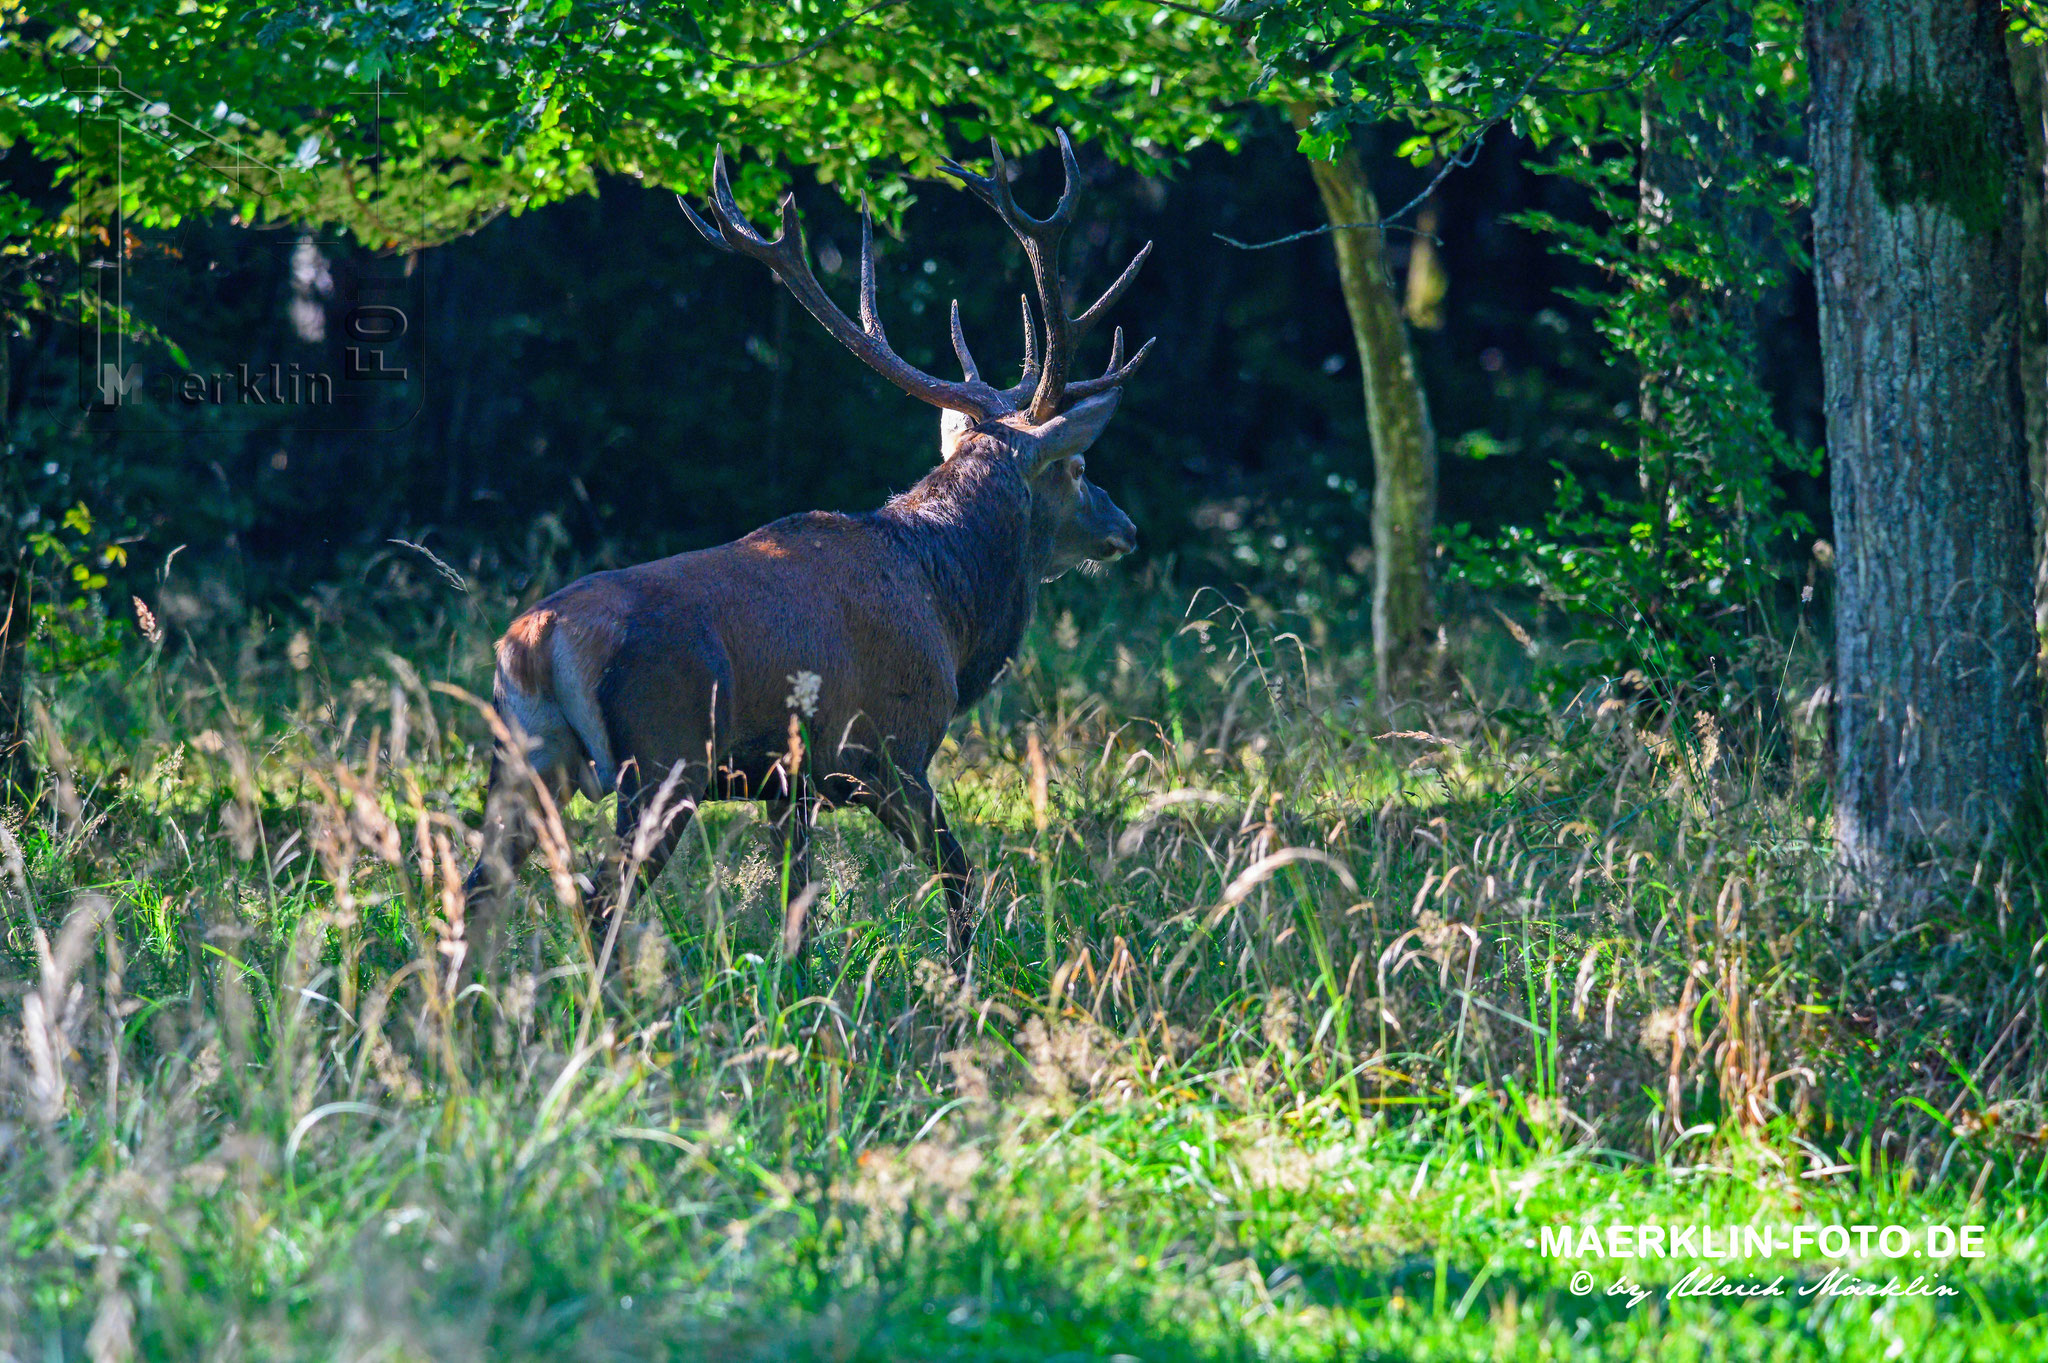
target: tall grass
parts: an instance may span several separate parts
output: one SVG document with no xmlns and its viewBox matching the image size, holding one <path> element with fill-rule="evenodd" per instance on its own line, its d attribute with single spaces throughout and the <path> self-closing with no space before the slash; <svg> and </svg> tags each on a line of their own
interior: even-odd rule
<svg viewBox="0 0 2048 1363">
<path fill-rule="evenodd" d="M 0 1021 L 0 1356 L 121 1358 L 1446 1357 L 2016 1357 L 2039 1345 L 2042 1096 L 2039 852 L 2008 845 L 1948 869 L 1948 892 L 1913 933 L 1878 940 L 1834 892 L 1815 732 L 1770 759 L 1710 710 L 1636 708 L 1594 683 L 1561 712 L 1534 707 L 1518 679 L 1533 641 L 1481 622 L 1449 641 L 1447 698 L 1388 719 L 1365 689 L 1371 658 L 1356 636 L 1160 583 L 1060 587 L 997 696 L 958 724 L 936 776 L 976 864 L 983 923 L 971 990 L 945 974 L 937 886 L 861 814 L 830 815 L 817 840 L 819 947 L 800 961 L 782 953 L 785 886 L 749 807 L 712 807 L 663 881 L 635 907 L 602 977 L 579 903 L 604 865 L 605 814 L 578 799 L 524 880 L 491 972 L 464 990 L 465 902 L 488 729 L 452 686 L 481 689 L 502 600 L 414 591 L 408 621 L 313 601 L 301 623 L 139 651 L 118 671 L 46 684 L 45 787 L 7 810 L 0 879 L 8 911 Z M 1940 1268 L 1956 1299 L 1620 1302 L 1571 1294 L 1572 1265 L 1536 1252 L 1540 1225 L 1672 1219 L 1987 1223 L 1992 1256 Z M 1659 1286 L 1684 1268 L 1638 1264 Z"/>
</svg>

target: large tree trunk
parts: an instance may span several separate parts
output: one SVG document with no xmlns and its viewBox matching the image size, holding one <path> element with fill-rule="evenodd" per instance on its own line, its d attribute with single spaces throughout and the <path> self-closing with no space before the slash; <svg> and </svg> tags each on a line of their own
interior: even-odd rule
<svg viewBox="0 0 2048 1363">
<path fill-rule="evenodd" d="M 2048 633 L 2048 47 L 2030 46 L 2008 31 L 2007 46 L 2021 122 L 2023 164 L 2019 184 L 2022 215 L 2021 296 L 2021 370 L 2035 522 L 2035 624 L 2038 633 Z"/>
<path fill-rule="evenodd" d="M 1996 830 L 2039 770 L 2043 717 L 2031 617 L 2032 542 L 2019 362 L 2019 132 L 1998 4 L 1988 0 L 1838 0 L 1808 8 L 1812 156 L 1816 172 L 1815 269 L 1820 303 L 1837 566 L 1837 847 L 1845 868 L 1876 890 L 1928 849 L 1966 844 Z"/>
<path fill-rule="evenodd" d="M 1341 285 L 1361 365 L 1375 476 L 1371 527 L 1375 570 L 1372 617 L 1376 677 L 1382 704 L 1393 704 L 1423 688 L 1434 673 L 1436 625 L 1430 584 L 1437 473 L 1435 436 L 1398 299 L 1387 267 L 1381 230 L 1356 229 L 1332 232 Z M 1328 218 L 1333 225 L 1379 221 L 1379 209 L 1358 154 L 1348 149 L 1331 161 L 1309 161 Z M 1297 126 L 1306 121 L 1307 109 L 1295 110 Z"/>
</svg>

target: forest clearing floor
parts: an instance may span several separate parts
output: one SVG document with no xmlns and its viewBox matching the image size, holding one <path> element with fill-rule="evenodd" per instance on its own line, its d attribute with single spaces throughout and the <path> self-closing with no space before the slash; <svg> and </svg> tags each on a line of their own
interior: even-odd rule
<svg viewBox="0 0 2048 1363">
<path fill-rule="evenodd" d="M 1911 930 L 1882 934 L 1832 880 L 1819 718 L 1786 676 L 1791 740 L 1761 753 L 1722 698 L 1590 685 L 1565 706 L 1530 700 L 1526 636 L 1477 622 L 1448 650 L 1443 697 L 1387 718 L 1371 701 L 1369 652 L 1284 613 L 1081 583 L 1057 587 L 999 693 L 958 724 L 934 776 L 976 865 L 984 914 L 971 989 L 940 969 L 942 919 L 928 875 L 862 814 L 828 814 L 816 840 L 820 945 L 801 961 L 782 953 L 784 881 L 749 805 L 708 810 L 661 884 L 626 916 L 600 987 L 577 879 L 599 865 L 607 811 L 578 798 L 564 814 L 569 850 L 527 868 L 507 943 L 480 989 L 454 991 L 488 731 L 474 707 L 434 683 L 487 690 L 490 603 L 398 627 L 329 612 L 206 647 L 134 647 L 110 668 L 42 682 L 44 785 L 0 839 L 0 1359 L 1824 1359 L 2048 1358 L 2043 1008 L 2048 872 L 2022 839 L 1943 867 Z M 1644 1225 L 1775 1230 L 1772 1252 L 1608 1258 L 1581 1235 Z M 1910 1249 L 1830 1252 L 1795 1227 L 1904 1227 Z M 1927 1227 L 1982 1227 L 1952 1256 Z"/>
</svg>

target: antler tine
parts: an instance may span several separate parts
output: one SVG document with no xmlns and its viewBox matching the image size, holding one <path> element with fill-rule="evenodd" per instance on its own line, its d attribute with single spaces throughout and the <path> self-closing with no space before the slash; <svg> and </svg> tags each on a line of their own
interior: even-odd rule
<svg viewBox="0 0 2048 1363">
<path fill-rule="evenodd" d="M 1070 342 L 1077 344 L 1090 331 L 1097 320 L 1118 300 L 1149 257 L 1153 243 L 1148 240 L 1119 277 L 1081 314 L 1070 321 L 1068 331 Z M 1115 368 L 1115 360 L 1110 367 Z"/>
<path fill-rule="evenodd" d="M 1056 136 L 1062 152 L 1063 170 L 1063 188 L 1061 197 L 1047 221 L 1057 221 L 1064 225 L 1071 221 L 1078 206 L 1080 173 L 1077 159 L 1065 129 L 1056 129 Z"/>
<path fill-rule="evenodd" d="M 1027 393 L 1035 386 L 1040 364 L 1037 329 L 1028 294 L 1019 294 L 1022 307 L 1025 354 L 1023 373 L 1024 377 L 1019 386 Z"/>
<path fill-rule="evenodd" d="M 741 212 L 731 189 L 722 148 L 717 148 L 714 157 L 711 205 L 719 231 L 729 248 L 739 250 L 749 247 L 756 248 L 745 253 L 766 259 L 762 252 L 771 252 L 779 260 L 785 253 L 773 250 L 781 243 L 781 237 L 771 242 L 754 229 Z M 782 207 L 785 232 L 794 218 L 793 193 L 785 197 Z"/>
<path fill-rule="evenodd" d="M 998 214 L 1029 253 L 1035 244 L 1046 237 L 1048 228 L 1056 229 L 1050 235 L 1055 242 L 1071 216 L 1072 183 L 1052 215 L 1043 220 L 1032 217 L 1016 204 L 1009 185 L 1008 163 L 997 141 L 991 138 L 991 148 L 994 174 L 987 176 L 969 170 L 949 158 L 941 159 L 941 169 L 954 177 Z"/>
<path fill-rule="evenodd" d="M 732 253 L 736 250 L 722 238 L 718 230 L 702 218 L 692 209 L 683 195 L 678 191 L 676 198 L 679 206 L 690 223 L 706 242 L 721 251 Z"/>
<path fill-rule="evenodd" d="M 718 245 L 763 262 L 826 331 L 871 368 L 910 395 L 935 406 L 960 411 L 977 423 L 1015 410 L 1015 403 L 985 383 L 969 368 L 967 382 L 949 382 L 925 373 L 895 355 L 885 339 L 877 310 L 871 222 L 864 207 L 861 272 L 861 323 L 856 323 L 835 304 L 817 280 L 809 263 L 793 192 L 782 199 L 780 231 L 773 239 L 764 237 L 745 220 L 732 193 L 721 148 L 714 157 L 710 208 Z M 710 226 L 685 206 L 686 212 L 699 232 L 714 241 Z"/>
<path fill-rule="evenodd" d="M 1104 374 L 1096 378 L 1068 385 L 1064 393 L 1069 401 L 1076 401 L 1123 385 L 1141 365 L 1151 350 L 1157 338 L 1148 339 L 1128 361 L 1119 365 L 1122 349 L 1121 327 L 1116 329 L 1109 367 Z"/>
<path fill-rule="evenodd" d="M 991 178 L 969 170 L 950 158 L 941 157 L 939 166 L 946 173 L 962 181 L 963 185 L 990 207 L 997 206 Z"/>
<path fill-rule="evenodd" d="M 1024 351 L 1023 369 L 1018 382 L 1000 392 L 1005 401 L 1009 403 L 1013 411 L 1020 410 L 1027 404 L 1035 390 L 1040 370 L 1040 360 L 1035 317 L 1032 310 L 1028 293 L 1019 296 L 1022 308 Z"/>
<path fill-rule="evenodd" d="M 981 376 L 966 342 L 962 328 L 958 298 L 952 300 L 950 325 L 952 345 L 968 382 L 981 382 Z"/>
<path fill-rule="evenodd" d="M 1042 364 L 1038 336 L 1037 321 L 1031 305 L 1030 294 L 1020 294 L 1024 348 L 1023 368 L 1018 382 L 1002 392 L 1003 397 L 1012 404 L 1013 409 L 1020 410 L 1027 404 L 1035 392 L 1041 372 Z"/>
<path fill-rule="evenodd" d="M 862 233 L 860 259 L 860 319 L 864 332 L 887 345 L 878 309 L 876 275 L 873 253 L 871 217 L 865 193 L 862 195 Z"/>
</svg>

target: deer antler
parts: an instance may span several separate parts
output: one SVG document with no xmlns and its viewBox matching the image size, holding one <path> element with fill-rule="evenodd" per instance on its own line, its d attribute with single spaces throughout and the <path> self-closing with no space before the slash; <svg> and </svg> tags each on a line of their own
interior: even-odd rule
<svg viewBox="0 0 2048 1363">
<path fill-rule="evenodd" d="M 1059 270 L 1059 249 L 1078 206 L 1078 165 L 1067 133 L 1057 131 L 1064 167 L 1063 193 L 1050 214 L 1042 219 L 1031 217 L 1016 204 L 1009 184 L 1006 158 L 992 137 L 993 175 L 983 176 L 946 159 L 941 166 L 996 211 L 1024 247 L 1046 326 L 1042 365 L 1034 365 L 1033 328 L 1028 298 L 1025 302 L 1027 355 L 1025 378 L 1003 396 L 1021 405 L 1028 394 L 1027 421 L 1041 425 L 1076 400 L 1121 385 L 1142 362 L 1153 342 L 1149 339 L 1127 363 L 1122 362 L 1121 331 L 1117 332 L 1109 368 L 1099 377 L 1069 385 L 1065 377 L 1076 346 L 1111 305 L 1122 295 L 1149 255 L 1152 244 L 1148 241 L 1116 280 L 1079 317 L 1066 314 Z"/>
<path fill-rule="evenodd" d="M 913 397 L 939 407 L 962 412 L 976 423 L 1015 411 L 1015 403 L 978 377 L 970 364 L 965 382 L 946 381 L 928 374 L 900 358 L 888 344 L 877 309 L 871 221 L 864 204 L 860 268 L 860 321 L 857 325 L 829 298 L 810 268 L 792 192 L 782 199 L 780 231 L 767 239 L 746 222 L 732 194 L 721 149 L 715 154 L 710 211 L 715 227 L 700 217 L 678 194 L 678 202 L 694 227 L 711 245 L 752 258 L 766 265 L 825 330 L 875 371 Z"/>
<path fill-rule="evenodd" d="M 942 166 L 997 212 L 1025 247 L 1044 324 L 1043 352 L 1029 294 L 1023 298 L 1024 372 L 1018 385 L 1000 390 L 983 380 L 964 338 L 956 300 L 951 315 L 951 340 L 965 377 L 958 382 L 939 379 L 905 362 L 889 347 L 877 309 L 871 219 L 863 202 L 859 323 L 848 317 L 825 292 L 810 267 L 792 193 L 782 199 L 780 231 L 768 239 L 746 222 L 731 192 L 722 149 L 715 154 L 708 223 L 678 195 L 679 204 L 694 227 L 713 246 L 763 262 L 827 332 L 878 373 L 910 395 L 935 406 L 961 412 L 976 423 L 1021 412 L 1030 425 L 1041 425 L 1080 399 L 1121 386 L 1144 360 L 1153 343 L 1150 339 L 1126 363 L 1121 328 L 1115 332 L 1109 366 L 1101 376 L 1069 384 L 1066 377 L 1076 346 L 1129 285 L 1152 250 L 1149 241 L 1103 294 L 1077 317 L 1066 314 L 1059 271 L 1059 246 L 1078 205 L 1078 165 L 1064 130 L 1057 133 L 1065 168 L 1065 187 L 1051 215 L 1034 219 L 1017 206 L 1009 188 L 1006 159 L 992 139 L 994 175 L 982 176 L 946 159 Z"/>
</svg>

